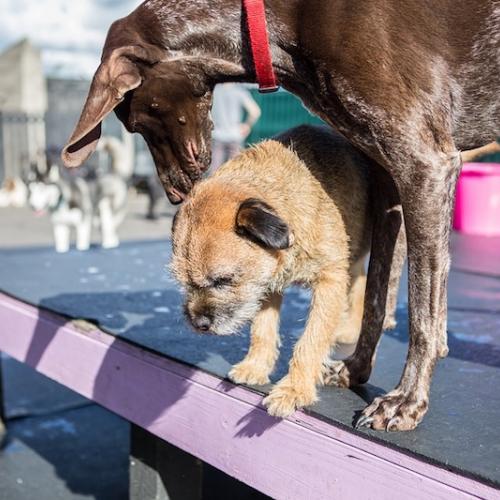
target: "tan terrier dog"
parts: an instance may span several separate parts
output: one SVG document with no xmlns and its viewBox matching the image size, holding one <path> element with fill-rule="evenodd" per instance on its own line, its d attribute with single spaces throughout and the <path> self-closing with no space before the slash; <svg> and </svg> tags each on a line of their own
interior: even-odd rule
<svg viewBox="0 0 500 500">
<path fill-rule="evenodd" d="M 366 278 L 364 261 L 370 247 L 372 224 L 370 202 L 370 161 L 344 139 L 324 127 L 301 126 L 287 132 L 274 140 L 265 141 L 243 152 L 225 164 L 211 177 L 197 185 L 179 211 L 174 222 L 172 271 L 186 291 L 186 313 L 195 330 L 222 335 L 234 334 L 245 323 L 252 321 L 250 347 L 246 357 L 232 368 L 228 376 L 236 383 L 267 384 L 279 353 L 279 317 L 283 290 L 292 283 L 312 287 L 312 303 L 305 331 L 295 345 L 288 374 L 276 384 L 264 401 L 270 415 L 285 417 L 298 408 L 312 404 L 317 400 L 317 385 L 323 383 L 342 384 L 332 376 L 329 355 L 335 343 L 355 343 L 360 333 Z M 390 307 L 394 309 L 395 299 L 389 298 Z M 393 320 L 393 310 L 388 319 Z"/>
</svg>

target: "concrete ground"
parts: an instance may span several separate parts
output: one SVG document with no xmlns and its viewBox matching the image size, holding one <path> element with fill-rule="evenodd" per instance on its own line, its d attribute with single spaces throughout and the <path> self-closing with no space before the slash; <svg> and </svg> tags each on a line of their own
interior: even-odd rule
<svg viewBox="0 0 500 500">
<path fill-rule="evenodd" d="M 38 217 L 27 207 L 25 208 L 0 208 L 0 248 L 9 248 L 24 246 L 42 246 L 53 245 L 52 228 L 49 216 Z M 146 195 L 138 194 L 131 190 L 129 195 L 127 216 L 118 231 L 121 241 L 159 239 L 168 238 L 170 231 L 172 218 L 177 208 L 170 205 L 166 199 L 159 206 L 160 218 L 154 222 L 145 218 L 148 204 Z M 92 241 L 97 245 L 100 241 L 99 229 L 93 228 Z"/>
<path fill-rule="evenodd" d="M 78 499 L 119 500 L 128 498 L 129 423 L 123 419 L 10 358 L 2 357 L 2 366 L 8 434 L 0 450 L 0 500 L 69 500 Z M 0 248 L 53 245 L 49 217 L 37 217 L 27 208 L 0 208 Z M 128 206 L 128 215 L 119 230 L 121 241 L 169 239 L 172 218 L 176 210 L 165 201 L 161 206 L 159 221 L 146 220 L 147 196 L 131 193 Z M 204 470 L 203 499 L 208 500 L 258 499 L 266 497 L 208 466 Z M 94 229 L 93 242 L 99 244 L 99 232 Z"/>
</svg>

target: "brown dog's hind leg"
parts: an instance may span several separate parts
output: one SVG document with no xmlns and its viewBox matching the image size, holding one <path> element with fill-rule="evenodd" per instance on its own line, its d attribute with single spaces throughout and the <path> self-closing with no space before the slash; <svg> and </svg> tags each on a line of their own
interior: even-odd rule
<svg viewBox="0 0 500 500">
<path fill-rule="evenodd" d="M 444 334 L 446 330 L 446 285 L 449 268 L 449 237 L 454 194 L 460 166 L 459 154 L 452 154 L 447 158 L 436 159 L 430 164 L 416 164 L 412 171 L 413 175 L 402 179 L 398 183 L 403 205 L 408 243 L 409 281 L 409 314 L 410 334 L 407 361 L 400 381 L 397 387 L 384 396 L 375 399 L 364 411 L 356 426 L 365 426 L 393 431 L 413 430 L 422 419 L 428 409 L 430 383 L 436 360 L 446 352 L 446 342 Z"/>
<path fill-rule="evenodd" d="M 329 360 L 324 367 L 324 384 L 333 385 L 340 387 L 349 387 L 364 383 L 368 380 L 374 363 L 376 349 L 383 330 L 387 303 L 391 304 L 390 307 L 395 307 L 401 267 L 404 260 L 404 230 L 398 192 L 394 183 L 387 173 L 380 167 L 374 165 L 374 186 L 373 201 L 375 212 L 373 228 L 372 244 L 365 297 L 363 319 L 361 333 L 354 354 L 342 361 L 335 361 Z"/>
<path fill-rule="evenodd" d="M 274 293 L 269 296 L 264 302 L 260 310 L 255 317 L 251 327 L 250 341 L 250 345 L 248 353 L 242 361 L 232 367 L 228 375 L 231 380 L 236 383 L 254 385 L 261 385 L 269 383 L 269 376 L 272 372 L 279 354 L 279 347 L 280 343 L 279 334 L 279 317 L 282 298 L 282 294 Z"/>
</svg>

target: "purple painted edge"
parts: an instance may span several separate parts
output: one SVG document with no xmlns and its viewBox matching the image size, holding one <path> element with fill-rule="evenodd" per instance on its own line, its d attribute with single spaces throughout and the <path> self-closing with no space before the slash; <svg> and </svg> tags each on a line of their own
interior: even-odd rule
<svg viewBox="0 0 500 500">
<path fill-rule="evenodd" d="M 462 494 L 490 498 L 500 498 L 499 491 L 482 483 L 427 463 L 339 428 L 300 412 L 285 421 L 278 421 L 268 416 L 260 405 L 261 396 L 242 387 L 235 386 L 212 375 L 143 350 L 92 327 L 85 328 L 56 314 L 41 310 L 0 293 L 0 324 L 4 325 L 0 337 L 0 349 L 35 368 L 39 371 L 143 427 L 162 438 L 270 495 L 297 499 L 300 494 L 311 493 L 332 495 L 332 487 L 343 493 L 359 494 L 363 491 L 378 492 L 386 498 L 389 491 L 400 498 L 402 483 L 420 496 L 440 492 L 445 498 Z M 315 448 L 313 453 L 303 448 L 293 450 L 293 444 L 302 440 Z M 311 462 L 314 466 L 304 483 L 303 476 Z M 351 466 L 352 459 L 360 461 L 361 468 Z M 343 471 L 340 476 L 332 479 L 336 470 Z M 255 465 L 260 463 L 268 465 L 263 468 Z M 258 473 L 251 473 L 250 469 L 257 469 Z M 382 476 L 385 485 L 379 483 Z M 224 407 L 222 414 L 216 413 Z M 238 467 L 242 463 L 248 467 Z"/>
</svg>

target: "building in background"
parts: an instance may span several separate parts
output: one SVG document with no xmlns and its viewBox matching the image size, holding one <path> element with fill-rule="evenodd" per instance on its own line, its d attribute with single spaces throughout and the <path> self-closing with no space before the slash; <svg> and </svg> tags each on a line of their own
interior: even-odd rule
<svg viewBox="0 0 500 500">
<path fill-rule="evenodd" d="M 27 171 L 34 166 L 44 169 L 47 156 L 50 162 L 59 163 L 59 154 L 79 118 L 91 81 L 79 79 L 45 78 L 39 51 L 26 38 L 0 53 L 0 186 L 6 178 L 24 177 Z M 272 136 L 290 127 L 304 123 L 323 123 L 318 118 L 308 112 L 297 98 L 283 90 L 273 94 L 261 95 L 256 89 L 250 87 L 250 92 L 262 110 L 262 115 L 245 143 L 250 144 Z M 155 174 L 155 167 L 147 146 L 139 135 L 134 134 L 134 173 L 143 178 Z M 123 128 L 112 112 L 103 122 L 103 135 L 122 138 Z M 87 163 L 87 168 L 95 168 L 110 160 L 99 153 L 91 156 Z"/>
<path fill-rule="evenodd" d="M 24 39 L 0 53 L 0 186 L 6 179 L 25 178 L 29 170 L 34 167 L 42 171 L 46 168 L 47 158 L 50 163 L 60 163 L 60 152 L 70 135 L 79 117 L 89 89 L 90 81 L 77 79 L 46 78 L 43 72 L 40 51 L 31 44 L 29 40 Z M 112 114 L 103 122 L 103 135 L 109 135 L 122 139 L 123 129 L 117 118 Z M 91 156 L 86 167 L 92 169 L 110 161 L 110 155 L 105 152 Z M 145 147 L 141 144 L 138 149 L 141 153 L 140 162 L 143 170 L 154 171 L 154 166 L 151 158 L 144 154 Z M 138 136 L 134 136 L 136 142 L 143 140 Z"/>
<path fill-rule="evenodd" d="M 45 115 L 46 133 L 46 146 L 47 154 L 51 163 L 61 164 L 60 153 L 71 134 L 80 116 L 81 111 L 85 102 L 91 81 L 85 80 L 53 78 L 48 77 L 47 81 L 48 107 Z M 125 132 L 121 124 L 112 112 L 103 122 L 102 136 L 110 136 L 122 139 Z M 102 164 L 109 162 L 110 157 L 101 150 L 97 154 L 93 154 L 86 163 L 87 170 L 98 167 L 108 169 Z"/>
<path fill-rule="evenodd" d="M 47 78 L 48 104 L 48 108 L 45 116 L 46 130 L 46 146 L 50 156 L 57 156 L 63 146 L 69 137 L 79 117 L 89 89 L 89 82 L 85 80 L 51 78 Z M 56 161 L 55 157 L 50 159 L 52 162 Z"/>
<path fill-rule="evenodd" d="M 42 68 L 40 53 L 27 39 L 23 39 L 0 54 L 0 182 L 7 178 L 13 178 L 22 176 L 26 169 L 34 165 L 44 168 L 46 142 L 44 117 L 47 110 L 47 90 Z"/>
</svg>

